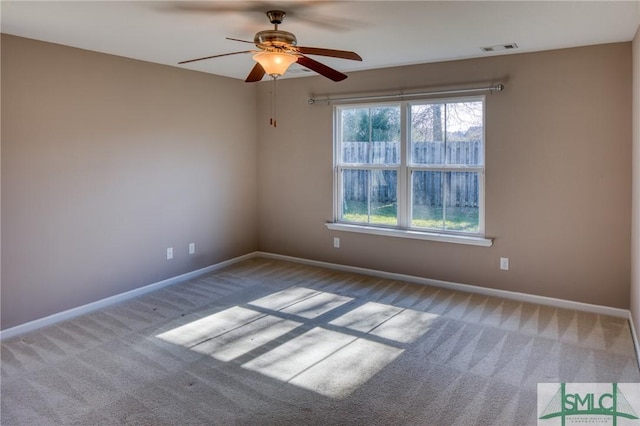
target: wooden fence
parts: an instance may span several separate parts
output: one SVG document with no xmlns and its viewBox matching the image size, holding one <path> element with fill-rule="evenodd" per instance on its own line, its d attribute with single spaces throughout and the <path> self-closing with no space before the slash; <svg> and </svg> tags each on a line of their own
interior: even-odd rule
<svg viewBox="0 0 640 426">
<path fill-rule="evenodd" d="M 477 172 L 413 171 L 413 204 L 435 207 L 441 207 L 446 199 L 448 206 L 465 207 L 478 207 L 478 199 L 479 177 Z M 397 201 L 397 173 L 393 170 L 344 170 L 343 175 L 345 201 L 366 201 L 371 187 L 371 201 L 385 203 Z M 446 158 L 450 159 L 448 164 L 476 165 L 481 163 L 481 141 L 448 141 L 446 144 L 442 142 L 422 142 L 413 144 L 412 160 L 413 164 L 442 164 Z M 371 143 L 349 142 L 343 144 L 343 162 L 353 164 L 398 164 L 400 159 L 399 144 L 392 142 L 375 142 Z"/>
</svg>

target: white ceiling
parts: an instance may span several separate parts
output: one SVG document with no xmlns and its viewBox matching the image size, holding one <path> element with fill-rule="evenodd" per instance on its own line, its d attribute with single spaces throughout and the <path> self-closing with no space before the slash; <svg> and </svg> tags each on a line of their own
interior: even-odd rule
<svg viewBox="0 0 640 426">
<path fill-rule="evenodd" d="M 299 45 L 356 51 L 362 56 L 363 62 L 317 57 L 313 58 L 344 72 L 501 54 L 481 52 L 480 47 L 517 42 L 517 53 L 632 40 L 640 22 L 640 1 L 496 1 L 439 1 L 226 1 L 13 1 L 1 0 L 1 32 L 25 37 L 172 66 L 183 60 L 250 49 L 251 45 L 224 39 L 228 37 L 251 40 L 257 31 L 273 28 L 264 14 L 269 9 L 282 9 L 288 14 L 280 28 L 296 34 Z M 236 78 L 244 79 L 253 65 L 251 55 L 243 54 L 213 59 L 185 65 L 180 67 Z M 288 76 L 315 75 L 295 71 L 295 64 Z"/>
</svg>

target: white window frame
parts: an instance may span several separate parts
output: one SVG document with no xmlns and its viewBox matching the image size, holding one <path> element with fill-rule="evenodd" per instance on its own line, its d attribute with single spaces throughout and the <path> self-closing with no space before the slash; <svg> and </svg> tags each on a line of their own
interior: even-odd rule
<svg viewBox="0 0 640 426">
<path fill-rule="evenodd" d="M 329 229 L 334 230 L 406 238 L 482 246 L 492 246 L 493 240 L 485 237 L 485 202 L 486 140 L 486 97 L 482 96 L 415 99 L 408 101 L 342 104 L 333 106 L 334 127 L 333 137 L 334 145 L 333 168 L 334 172 L 333 199 L 333 222 L 325 224 Z M 412 105 L 435 103 L 440 104 L 465 102 L 466 101 L 481 101 L 483 105 L 483 124 L 482 165 L 453 165 L 439 164 L 431 165 L 410 163 L 410 110 Z M 411 177 L 413 171 L 432 171 L 455 172 L 466 171 L 478 173 L 478 201 L 479 207 L 478 232 L 465 232 L 411 227 L 412 209 L 412 198 Z M 400 136 L 400 163 L 396 165 L 372 164 L 342 164 L 341 157 L 342 110 L 350 108 L 373 108 L 385 106 L 399 106 L 401 127 Z M 364 170 L 397 170 L 397 206 L 398 222 L 397 226 L 353 222 L 341 220 L 343 198 L 342 171 L 351 169 Z"/>
</svg>

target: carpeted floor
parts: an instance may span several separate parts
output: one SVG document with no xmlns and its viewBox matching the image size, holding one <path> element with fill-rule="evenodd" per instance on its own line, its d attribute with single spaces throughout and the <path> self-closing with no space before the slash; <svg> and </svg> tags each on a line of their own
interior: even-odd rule
<svg viewBox="0 0 640 426">
<path fill-rule="evenodd" d="M 200 278 L 154 292 L 131 301 L 2 342 L 1 347 L 1 425 L 75 424 L 80 425 L 252 425 L 356 425 L 536 425 L 536 391 L 538 382 L 640 382 L 640 378 L 628 323 L 622 319 L 470 294 L 272 260 L 252 259 Z"/>
</svg>

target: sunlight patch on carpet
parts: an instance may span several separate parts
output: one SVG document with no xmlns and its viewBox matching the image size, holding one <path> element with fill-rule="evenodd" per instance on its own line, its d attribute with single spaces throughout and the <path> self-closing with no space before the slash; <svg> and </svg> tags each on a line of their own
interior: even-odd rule
<svg viewBox="0 0 640 426">
<path fill-rule="evenodd" d="M 233 330 L 219 337 L 210 339 L 192 348 L 194 351 L 212 356 L 214 358 L 226 362 L 231 361 L 275 340 L 298 327 L 300 323 L 270 316 L 266 316 L 255 321 Z"/>
<path fill-rule="evenodd" d="M 232 330 L 239 328 L 260 318 L 265 316 L 265 314 L 241 307 L 235 306 L 222 311 L 189 323 L 160 334 L 156 336 L 161 339 L 187 348 L 191 348 L 196 346 L 207 340 L 220 336 Z"/>
<path fill-rule="evenodd" d="M 379 343 L 320 328 L 315 328 L 255 359 L 244 364 L 245 368 L 262 373 L 267 376 L 334 398 L 346 397 L 376 374 L 403 352 L 402 349 Z"/>
<path fill-rule="evenodd" d="M 155 337 L 225 362 L 235 362 L 248 370 L 333 398 L 347 397 L 401 355 L 408 344 L 415 341 L 427 332 L 438 315 L 376 302 L 356 303 L 354 298 L 302 287 L 292 287 L 254 300 L 240 306 L 234 306 L 164 332 Z"/>
<path fill-rule="evenodd" d="M 374 302 L 369 302 L 361 306 L 330 322 L 330 324 L 348 328 L 354 330 L 403 343 L 410 343 L 414 341 L 426 332 L 433 321 L 439 317 L 439 315 L 417 311 Z"/>
<path fill-rule="evenodd" d="M 305 318 L 315 318 L 340 306 L 353 300 L 353 298 L 343 296 L 300 287 L 293 287 L 288 289 L 269 295 L 251 302 L 249 304 L 254 306 L 296 315 Z"/>
</svg>

